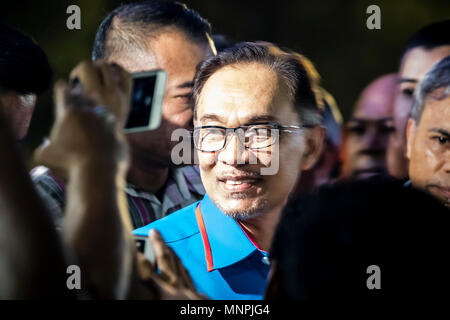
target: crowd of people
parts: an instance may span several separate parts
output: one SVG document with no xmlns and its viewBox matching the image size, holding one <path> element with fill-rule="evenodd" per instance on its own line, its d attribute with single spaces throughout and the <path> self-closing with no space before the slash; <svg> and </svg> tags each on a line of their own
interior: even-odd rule
<svg viewBox="0 0 450 320">
<path fill-rule="evenodd" d="M 446 250 L 450 200 L 450 20 L 437 22 L 418 30 L 411 30 L 398 70 L 378 77 L 362 91 L 349 120 L 345 124 L 335 99 L 322 85 L 312 58 L 267 42 L 234 42 L 222 35 L 213 35 L 210 23 L 191 8 L 173 1 L 152 0 L 123 4 L 108 14 L 96 32 L 91 61 L 81 61 L 66 80 L 57 80 L 53 87 L 55 121 L 48 138 L 33 154 L 35 167 L 29 173 L 20 152 L 20 142 L 26 135 L 38 95 L 50 86 L 52 72 L 44 52 L 26 35 L 7 24 L 0 24 L 0 180 L 0 299 L 52 298 L 81 299 L 294 299 L 426 296 L 440 294 L 448 285 Z M 156 130 L 125 134 L 123 129 L 130 109 L 131 73 L 162 69 L 168 72 L 160 125 Z M 191 147 L 197 154 L 198 164 L 174 165 L 172 132 L 181 128 L 191 132 Z M 81 271 L 81 287 L 74 290 L 67 286 L 67 266 L 78 265 Z M 155 260 L 136 249 L 136 236 L 148 238 Z M 375 285 L 367 285 L 374 265 L 379 274 Z"/>
</svg>

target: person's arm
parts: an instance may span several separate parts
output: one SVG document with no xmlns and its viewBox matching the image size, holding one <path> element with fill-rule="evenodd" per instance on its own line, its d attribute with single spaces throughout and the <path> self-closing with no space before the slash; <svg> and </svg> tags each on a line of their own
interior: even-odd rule
<svg viewBox="0 0 450 320">
<path fill-rule="evenodd" d="M 82 62 L 72 72 L 71 79 L 77 78 L 80 84 L 70 86 L 64 82 L 58 82 L 55 86 L 56 121 L 50 136 L 50 144 L 37 150 L 34 156 L 37 162 L 46 166 L 59 175 L 67 178 L 67 199 L 65 217 L 62 231 L 65 242 L 72 251 L 78 261 L 84 281 L 83 286 L 92 298 L 111 299 L 124 299 L 128 291 L 134 252 L 134 242 L 131 236 L 131 224 L 124 192 L 125 177 L 128 161 L 128 154 L 123 135 L 123 126 L 129 107 L 131 80 L 130 76 L 120 68 L 103 63 Z"/>
<path fill-rule="evenodd" d="M 24 163 L 20 156 L 17 145 L 9 129 L 9 125 L 2 116 L 2 108 L 0 104 L 0 148 L 2 154 L 0 160 L 0 299 L 11 299 L 62 298 L 71 296 L 66 286 L 66 263 L 64 257 L 62 245 L 47 211 L 34 189 L 25 167 Z"/>
</svg>

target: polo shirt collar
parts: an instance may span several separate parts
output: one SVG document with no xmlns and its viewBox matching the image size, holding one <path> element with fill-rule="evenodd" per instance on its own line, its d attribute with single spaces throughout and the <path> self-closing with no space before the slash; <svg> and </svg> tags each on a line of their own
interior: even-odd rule
<svg viewBox="0 0 450 320">
<path fill-rule="evenodd" d="M 212 257 L 213 270 L 226 267 L 244 259 L 258 249 L 250 240 L 236 221 L 223 213 L 217 208 L 207 194 L 200 203 L 200 209 L 211 251 Z"/>
</svg>

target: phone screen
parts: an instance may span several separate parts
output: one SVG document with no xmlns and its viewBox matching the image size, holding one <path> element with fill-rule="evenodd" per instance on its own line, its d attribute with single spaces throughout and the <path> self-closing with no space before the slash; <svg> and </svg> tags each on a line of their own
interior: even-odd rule
<svg viewBox="0 0 450 320">
<path fill-rule="evenodd" d="M 147 77 L 133 78 L 133 88 L 131 100 L 131 108 L 127 122 L 125 128 L 132 128 L 143 127 L 148 126 L 150 119 L 152 108 L 153 101 L 156 82 L 156 75 L 152 75 Z"/>
<path fill-rule="evenodd" d="M 162 104 L 167 76 L 165 71 L 161 70 L 155 70 L 153 71 L 141 72 L 132 74 L 132 88 L 130 112 L 125 127 L 125 132 L 128 133 L 138 132 L 152 130 L 156 129 L 160 124 L 162 111 Z"/>
<path fill-rule="evenodd" d="M 153 264 L 155 264 L 156 260 L 155 254 L 154 254 L 152 245 L 148 237 L 136 236 L 135 237 L 135 241 L 137 248 L 138 251 L 144 254 L 145 257 Z"/>
</svg>

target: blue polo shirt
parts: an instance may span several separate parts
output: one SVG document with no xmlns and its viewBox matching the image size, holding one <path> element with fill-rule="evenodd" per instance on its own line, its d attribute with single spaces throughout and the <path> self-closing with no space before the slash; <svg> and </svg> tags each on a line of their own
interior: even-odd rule
<svg viewBox="0 0 450 320">
<path fill-rule="evenodd" d="M 175 251 L 188 271 L 199 293 L 205 294 L 212 299 L 232 300 L 243 299 L 263 299 L 269 268 L 268 253 L 258 249 L 236 221 L 223 213 L 216 207 L 207 195 L 202 200 L 173 213 L 168 216 L 136 230 L 132 233 L 141 236 L 148 236 L 149 231 L 154 228 L 158 230 L 167 244 Z"/>
</svg>

